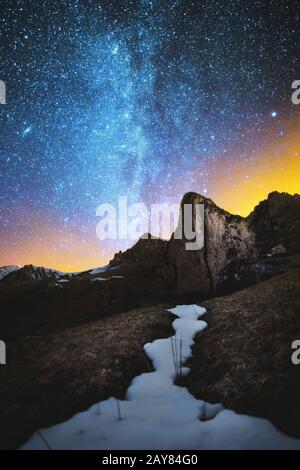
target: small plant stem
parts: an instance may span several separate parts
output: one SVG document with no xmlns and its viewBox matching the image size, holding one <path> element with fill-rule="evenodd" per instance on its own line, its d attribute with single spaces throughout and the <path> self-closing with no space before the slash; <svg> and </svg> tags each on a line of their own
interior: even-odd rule
<svg viewBox="0 0 300 470">
<path fill-rule="evenodd" d="M 183 341 L 182 337 L 182 333 L 181 332 L 180 345 L 180 378 L 182 374 L 182 345 Z"/>
<path fill-rule="evenodd" d="M 38 431 L 37 433 L 42 440 L 46 446 L 48 450 L 52 450 L 52 449 L 49 443 L 46 438 L 45 438 L 41 432 L 42 431 Z"/>
<path fill-rule="evenodd" d="M 117 404 L 118 416 L 119 421 L 123 420 L 122 419 L 121 413 L 120 402 L 121 401 L 117 400 Z"/>
<path fill-rule="evenodd" d="M 175 352 L 174 347 L 175 347 L 173 343 L 173 337 L 171 337 L 171 342 L 172 354 L 174 365 L 175 372 L 175 376 L 177 376 L 177 368 L 176 363 Z"/>
</svg>

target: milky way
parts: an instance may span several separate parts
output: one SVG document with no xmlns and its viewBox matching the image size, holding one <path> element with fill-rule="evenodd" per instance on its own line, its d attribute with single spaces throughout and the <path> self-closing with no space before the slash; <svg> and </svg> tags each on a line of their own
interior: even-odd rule
<svg viewBox="0 0 300 470">
<path fill-rule="evenodd" d="M 266 144 L 277 145 L 287 134 L 286 121 L 299 117 L 299 109 L 291 103 L 291 85 L 294 79 L 300 79 L 299 20 L 296 2 L 276 1 L 145 1 L 72 1 L 1 1 L 0 37 L 1 47 L 0 78 L 6 82 L 8 104 L 0 106 L 1 153 L 0 168 L 1 186 L 0 190 L 1 262 L 30 262 L 34 258 L 56 266 L 58 258 L 68 257 L 68 261 L 59 264 L 71 267 L 93 265 L 92 257 L 106 258 L 100 243 L 95 240 L 96 208 L 101 202 L 115 202 L 120 195 L 128 195 L 131 201 L 178 201 L 185 191 L 193 189 L 211 196 L 216 190 L 213 172 L 220 164 L 225 178 L 229 178 L 237 164 L 250 169 L 241 176 L 246 179 L 257 164 L 257 156 Z"/>
</svg>

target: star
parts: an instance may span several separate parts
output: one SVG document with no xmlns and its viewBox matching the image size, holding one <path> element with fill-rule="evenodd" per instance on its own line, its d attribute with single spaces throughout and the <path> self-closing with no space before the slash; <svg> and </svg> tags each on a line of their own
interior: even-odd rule
<svg viewBox="0 0 300 470">
<path fill-rule="evenodd" d="M 73 263 L 93 266 L 101 256 L 111 258 L 116 250 L 126 249 L 131 242 L 101 244 L 95 239 L 96 209 L 102 203 L 116 204 L 119 196 L 128 196 L 131 202 L 179 202 L 184 193 L 193 190 L 226 201 L 242 203 L 246 196 L 226 198 L 227 193 L 239 177 L 254 194 L 259 182 L 254 170 L 261 167 L 262 149 L 268 144 L 270 149 L 267 168 L 275 174 L 277 168 L 271 150 L 278 147 L 278 138 L 284 160 L 289 153 L 285 147 L 290 140 L 292 125 L 298 119 L 296 106 L 287 107 L 292 81 L 300 77 L 300 67 L 295 53 L 299 48 L 297 6 L 286 7 L 285 2 L 273 2 L 268 8 L 268 24 L 261 19 L 262 1 L 229 2 L 218 16 L 219 5 L 218 1 L 175 0 L 171 2 L 146 1 L 110 2 L 84 1 L 68 2 L 40 2 L 33 0 L 25 13 L 24 0 L 8 0 L 1 22 L 2 45 L 1 64 L 8 90 L 7 103 L 0 107 L 1 153 L 0 166 L 0 216 L 12 213 L 11 222 L 0 238 L 1 246 L 9 247 L 1 251 L 2 264 L 14 262 L 15 246 L 27 246 L 26 261 L 30 263 L 36 250 L 47 259 L 59 256 L 59 239 L 63 246 L 67 246 Z M 80 238 L 87 243 L 83 254 L 79 255 Z M 270 138 L 270 121 L 275 126 L 280 123 Z M 37 249 L 36 238 L 41 239 L 42 249 Z M 285 182 L 282 173 L 277 181 Z M 86 252 L 92 257 L 86 262 Z"/>
<path fill-rule="evenodd" d="M 30 134 L 32 130 L 32 126 L 28 126 L 27 128 L 23 130 L 21 134 L 24 139 L 28 134 Z"/>
</svg>

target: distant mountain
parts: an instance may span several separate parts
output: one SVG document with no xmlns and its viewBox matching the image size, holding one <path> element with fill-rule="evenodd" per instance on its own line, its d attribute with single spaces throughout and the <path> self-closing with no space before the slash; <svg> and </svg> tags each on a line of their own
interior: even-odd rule
<svg viewBox="0 0 300 470">
<path fill-rule="evenodd" d="M 12 272 L 20 269 L 20 267 L 15 265 L 11 265 L 7 266 L 4 266 L 0 267 L 0 280 L 4 279 L 8 274 Z"/>
<path fill-rule="evenodd" d="M 12 283 L 17 283 L 27 281 L 36 281 L 54 278 L 59 278 L 64 274 L 56 270 L 40 267 L 30 264 L 22 267 L 23 268 L 16 267 L 8 272 L 5 276 L 5 281 Z"/>
</svg>

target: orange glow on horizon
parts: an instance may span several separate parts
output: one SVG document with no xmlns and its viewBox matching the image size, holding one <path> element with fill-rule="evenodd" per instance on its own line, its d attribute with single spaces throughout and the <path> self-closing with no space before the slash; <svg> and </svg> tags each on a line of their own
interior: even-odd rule
<svg viewBox="0 0 300 470">
<path fill-rule="evenodd" d="M 64 248 L 65 239 L 70 239 L 70 233 L 59 233 L 54 231 L 51 235 L 46 246 L 40 239 L 34 237 L 17 246 L 10 252 L 1 254 L 0 266 L 5 265 L 17 265 L 22 266 L 26 264 L 31 264 L 59 270 L 63 272 L 79 272 L 107 264 L 110 258 L 102 256 L 99 246 L 99 242 L 92 240 L 88 240 L 85 242 L 79 237 L 72 236 L 72 247 L 69 249 Z"/>
<path fill-rule="evenodd" d="M 284 122 L 285 136 L 278 137 L 278 126 L 268 129 L 260 138 L 267 142 L 257 154 L 242 161 L 233 154 L 227 160 L 223 158 L 210 169 L 209 175 L 204 182 L 204 177 L 197 176 L 197 169 L 193 169 L 194 182 L 192 186 L 186 181 L 185 187 L 189 187 L 191 191 L 201 192 L 200 188 L 205 184 L 208 188 L 206 196 L 211 198 L 220 207 L 232 213 L 247 216 L 261 200 L 265 199 L 271 191 L 287 192 L 291 194 L 300 193 L 300 167 L 299 163 L 300 149 L 300 120 L 292 120 Z M 77 272 L 104 265 L 109 261 L 118 249 L 117 244 L 103 245 L 96 237 L 95 228 L 88 233 L 81 233 L 77 230 L 68 230 L 60 224 L 55 216 L 45 215 L 43 220 L 34 216 L 33 209 L 33 223 L 29 233 L 20 233 L 17 240 L 12 240 L 11 244 L 2 248 L 0 255 L 0 265 L 16 264 L 21 266 L 25 264 L 32 264 L 56 269 L 66 272 Z M 182 180 L 173 182 L 172 189 L 173 195 L 180 198 L 184 193 L 177 195 L 182 185 Z M 239 148 L 234 153 L 239 156 Z M 155 193 L 155 197 L 159 197 L 159 192 Z M 130 247 L 133 242 L 127 243 Z"/>
<path fill-rule="evenodd" d="M 273 191 L 284 192 L 291 194 L 300 193 L 300 125 L 299 130 L 290 132 L 288 136 L 278 141 L 276 146 L 272 145 L 267 145 L 263 150 L 261 154 L 257 155 L 252 165 L 247 162 L 237 165 L 233 168 L 228 176 L 224 178 L 224 165 L 226 168 L 226 163 L 216 169 L 213 176 L 211 185 L 214 189 L 210 195 L 214 202 L 229 212 L 246 216 L 250 213 L 259 202 L 267 198 L 268 194 Z"/>
</svg>

